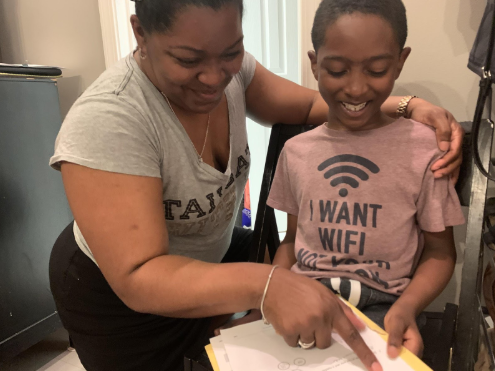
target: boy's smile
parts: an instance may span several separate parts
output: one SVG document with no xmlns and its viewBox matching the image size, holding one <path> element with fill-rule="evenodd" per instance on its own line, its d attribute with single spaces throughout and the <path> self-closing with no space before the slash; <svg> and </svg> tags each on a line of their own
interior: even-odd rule
<svg viewBox="0 0 495 371">
<path fill-rule="evenodd" d="M 368 103 L 369 102 L 366 102 L 358 104 L 354 104 L 350 103 L 342 102 L 342 104 L 346 110 L 350 111 L 351 112 L 358 112 L 364 109 Z"/>
<path fill-rule="evenodd" d="M 314 74 L 318 81 L 320 93 L 329 106 L 328 126 L 336 130 L 367 130 L 386 125 L 394 120 L 381 113 L 381 106 L 391 93 L 396 80 L 399 76 L 405 61 L 410 52 L 410 48 L 406 48 L 401 52 L 397 39 L 390 24 L 379 16 L 355 13 L 342 16 L 327 28 L 325 42 L 316 53 L 310 53 L 310 57 Z"/>
</svg>

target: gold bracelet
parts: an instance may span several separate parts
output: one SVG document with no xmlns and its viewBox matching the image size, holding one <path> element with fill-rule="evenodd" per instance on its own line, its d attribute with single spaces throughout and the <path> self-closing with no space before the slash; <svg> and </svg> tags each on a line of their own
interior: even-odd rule
<svg viewBox="0 0 495 371">
<path fill-rule="evenodd" d="M 263 321 L 265 325 L 268 325 L 269 323 L 265 317 L 263 308 L 265 299 L 268 289 L 273 273 L 276 268 L 278 268 L 278 265 L 275 265 L 271 270 L 271 271 L 268 277 L 262 298 L 260 309 L 262 316 Z"/>
<path fill-rule="evenodd" d="M 402 98 L 401 101 L 400 101 L 396 111 L 397 118 L 404 117 L 405 117 L 407 112 L 407 108 L 410 102 L 413 98 L 418 98 L 418 97 L 414 95 L 410 95 Z"/>
</svg>

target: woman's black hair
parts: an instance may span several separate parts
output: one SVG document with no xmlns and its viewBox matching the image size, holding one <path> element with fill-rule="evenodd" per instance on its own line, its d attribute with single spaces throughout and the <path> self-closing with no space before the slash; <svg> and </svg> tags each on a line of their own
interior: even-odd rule
<svg viewBox="0 0 495 371">
<path fill-rule="evenodd" d="M 311 34 L 313 45 L 315 52 L 324 44 L 327 28 L 339 19 L 341 16 L 358 12 L 364 14 L 369 14 L 376 15 L 382 18 L 390 24 L 396 37 L 401 51 L 404 48 L 408 32 L 406 12 L 405 6 L 401 0 L 324 0 L 320 3 L 315 16 Z"/>
<path fill-rule="evenodd" d="M 144 30 L 149 33 L 158 32 L 165 32 L 170 30 L 178 14 L 182 11 L 191 6 L 200 7 L 208 7 L 217 10 L 228 4 L 238 5 L 241 18 L 243 14 L 243 0 L 132 0 L 135 1 L 136 14 Z"/>
</svg>

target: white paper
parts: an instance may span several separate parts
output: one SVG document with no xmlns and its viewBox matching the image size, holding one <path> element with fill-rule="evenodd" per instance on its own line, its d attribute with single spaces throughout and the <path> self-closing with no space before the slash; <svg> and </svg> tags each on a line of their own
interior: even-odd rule
<svg viewBox="0 0 495 371">
<path fill-rule="evenodd" d="M 276 334 L 272 326 L 263 324 L 262 320 L 221 331 L 221 338 L 230 363 L 230 370 L 224 363 L 223 368 L 219 365 L 221 371 L 277 371 L 281 370 L 302 371 L 344 371 L 367 370 L 353 351 L 345 343 L 336 332 L 332 335 L 333 341 L 330 348 L 323 350 L 315 348 L 307 350 L 289 347 L 285 342 L 282 337 Z M 367 328 L 360 334 L 374 353 L 385 371 L 412 371 L 411 367 L 400 358 L 395 360 L 389 359 L 386 353 L 386 342 L 376 333 Z"/>
<path fill-rule="evenodd" d="M 212 346 L 213 352 L 214 352 L 217 363 L 220 369 L 220 371 L 233 371 L 230 365 L 229 359 L 223 343 L 222 337 L 221 335 L 210 339 L 210 343 Z"/>
</svg>

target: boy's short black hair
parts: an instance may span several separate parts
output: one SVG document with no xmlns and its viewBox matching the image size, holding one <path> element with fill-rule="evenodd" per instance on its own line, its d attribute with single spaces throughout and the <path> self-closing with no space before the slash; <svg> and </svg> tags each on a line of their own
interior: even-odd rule
<svg viewBox="0 0 495 371">
<path fill-rule="evenodd" d="M 218 10 L 224 6 L 231 3 L 238 6 L 241 18 L 243 14 L 243 0 L 135 0 L 136 14 L 144 30 L 149 33 L 158 32 L 165 32 L 170 30 L 179 12 L 183 11 L 188 7 L 192 6 L 199 7 L 207 7 Z"/>
<path fill-rule="evenodd" d="M 320 3 L 315 16 L 311 34 L 313 46 L 316 53 L 324 43 L 327 28 L 342 16 L 348 14 L 352 14 L 356 12 L 375 15 L 379 16 L 390 24 L 396 36 L 397 41 L 401 50 L 404 48 L 407 37 L 408 30 L 406 12 L 405 6 L 401 0 L 324 0 Z"/>
</svg>

